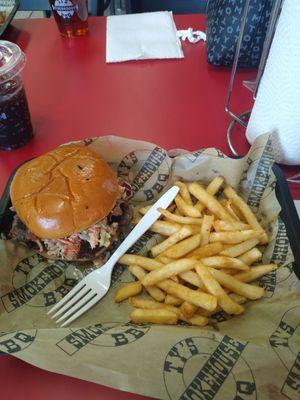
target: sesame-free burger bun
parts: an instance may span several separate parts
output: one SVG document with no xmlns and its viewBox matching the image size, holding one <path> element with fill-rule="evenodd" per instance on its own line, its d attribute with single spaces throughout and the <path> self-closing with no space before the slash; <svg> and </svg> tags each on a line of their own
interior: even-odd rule
<svg viewBox="0 0 300 400">
<path fill-rule="evenodd" d="M 57 239 L 66 237 L 87 228 L 107 216 L 115 205 L 119 193 L 117 177 L 108 165 L 105 160 L 82 144 L 73 144 L 60 147 L 28 162 L 19 168 L 11 184 L 10 195 L 13 207 L 21 220 L 27 227 L 31 231 L 40 238 Z"/>
</svg>

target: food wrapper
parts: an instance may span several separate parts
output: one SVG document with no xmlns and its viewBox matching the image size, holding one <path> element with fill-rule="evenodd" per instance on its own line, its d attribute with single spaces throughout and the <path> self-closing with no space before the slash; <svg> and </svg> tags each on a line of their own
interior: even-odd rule
<svg viewBox="0 0 300 400">
<path fill-rule="evenodd" d="M 92 264 L 84 269 L 75 264 L 59 261 L 49 261 L 17 244 L 7 240 L 0 241 L 0 350 L 46 370 L 102 384 L 119 389 L 163 399 L 291 399 L 299 399 L 300 375 L 300 341 L 299 337 L 300 315 L 300 284 L 292 268 L 293 257 L 283 221 L 279 218 L 280 206 L 275 195 L 275 178 L 271 170 L 274 157 L 271 135 L 262 135 L 253 144 L 247 156 L 241 159 L 229 159 L 216 148 L 190 152 L 178 151 L 168 152 L 151 143 L 109 136 L 85 140 L 85 144 L 104 157 L 117 172 L 120 177 L 130 182 L 135 193 L 130 201 L 136 205 L 144 205 L 152 202 L 171 186 L 176 180 L 209 182 L 216 175 L 222 175 L 228 183 L 238 190 L 261 220 L 270 237 L 270 242 L 263 255 L 263 263 L 277 263 L 279 268 L 262 278 L 259 283 L 265 288 L 265 297 L 257 301 L 248 301 L 244 315 L 231 317 L 219 312 L 213 316 L 211 325 L 204 328 L 192 327 L 187 325 L 167 326 L 145 324 L 137 325 L 130 323 L 128 301 L 116 305 L 113 299 L 117 287 L 134 279 L 123 265 L 115 265 L 111 288 L 106 296 L 94 307 L 66 328 L 59 328 L 46 314 L 50 307 L 62 298 L 79 279 L 94 268 Z M 158 239 L 157 235 L 148 232 L 135 243 L 130 252 L 144 254 Z"/>
</svg>

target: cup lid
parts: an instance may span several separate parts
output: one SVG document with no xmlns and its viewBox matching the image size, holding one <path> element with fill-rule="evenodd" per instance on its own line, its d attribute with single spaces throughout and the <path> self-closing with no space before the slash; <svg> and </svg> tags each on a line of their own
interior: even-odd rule
<svg viewBox="0 0 300 400">
<path fill-rule="evenodd" d="M 18 45 L 8 41 L 0 40 L 0 82 L 4 82 L 9 79 L 10 79 L 21 71 L 24 67 L 26 60 L 24 53 L 21 50 Z"/>
</svg>

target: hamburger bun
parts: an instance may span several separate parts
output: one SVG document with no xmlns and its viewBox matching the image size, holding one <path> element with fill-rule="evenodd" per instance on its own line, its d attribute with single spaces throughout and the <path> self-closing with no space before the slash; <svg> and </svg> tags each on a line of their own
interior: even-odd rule
<svg viewBox="0 0 300 400">
<path fill-rule="evenodd" d="M 51 239 L 57 239 L 66 237 L 85 229 L 106 217 L 115 206 L 119 193 L 117 177 L 103 158 L 98 155 L 82 144 L 70 144 L 58 148 L 28 162 L 19 168 L 11 184 L 10 193 L 12 204 L 18 216 L 31 232 L 40 238 Z"/>
</svg>

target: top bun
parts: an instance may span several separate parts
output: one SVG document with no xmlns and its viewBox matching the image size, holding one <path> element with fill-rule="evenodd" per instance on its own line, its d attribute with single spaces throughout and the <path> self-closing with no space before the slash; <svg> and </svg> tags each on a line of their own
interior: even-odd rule
<svg viewBox="0 0 300 400">
<path fill-rule="evenodd" d="M 116 175 L 110 168 L 104 159 L 80 143 L 62 146 L 30 161 L 19 168 L 11 184 L 10 193 L 12 203 L 18 216 L 27 227 L 31 231 L 40 238 L 55 239 L 67 237 L 88 227 L 106 217 L 113 208 L 119 195 L 118 181 Z"/>
</svg>

